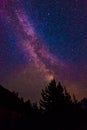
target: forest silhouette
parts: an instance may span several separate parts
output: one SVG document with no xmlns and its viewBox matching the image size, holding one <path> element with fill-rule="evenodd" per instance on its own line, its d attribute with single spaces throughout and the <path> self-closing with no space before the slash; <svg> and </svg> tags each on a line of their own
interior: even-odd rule
<svg viewBox="0 0 87 130">
<path fill-rule="evenodd" d="M 12 92 L 6 89 L 0 85 L 0 130 L 36 130 L 34 129 L 41 130 L 87 130 L 87 99 L 85 98 L 84 98 L 80 101 L 76 100 L 75 96 L 74 95 L 73 99 L 67 90 L 64 86 L 63 87 L 59 81 L 58 85 L 55 80 L 53 80 L 44 88 L 46 89 L 42 89 L 41 94 L 41 98 L 38 106 L 37 103 L 31 103 L 31 101 L 30 100 L 24 101 L 22 97 L 21 99 L 16 92 Z"/>
</svg>

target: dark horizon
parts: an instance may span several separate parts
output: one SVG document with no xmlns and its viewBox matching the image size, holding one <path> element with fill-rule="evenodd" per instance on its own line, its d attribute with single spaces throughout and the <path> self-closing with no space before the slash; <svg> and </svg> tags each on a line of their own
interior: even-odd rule
<svg viewBox="0 0 87 130">
<path fill-rule="evenodd" d="M 35 103 L 31 103 L 31 100 L 29 99 L 26 101 L 22 100 L 24 99 L 17 96 L 19 95 L 15 92 L 11 92 L 0 85 L 0 129 L 7 130 L 7 129 L 12 130 L 26 130 L 24 129 L 29 130 L 29 129 L 36 130 L 34 129 L 43 130 L 53 130 L 57 129 L 64 130 L 86 130 L 87 128 L 87 98 L 85 98 L 82 100 L 78 102 L 74 95 L 73 100 L 67 90 L 64 86 L 63 87 L 59 81 L 58 85 L 55 80 L 53 80 L 44 88 L 46 89 L 42 89 L 41 94 L 41 98 L 39 102 L 39 104 Z"/>
</svg>

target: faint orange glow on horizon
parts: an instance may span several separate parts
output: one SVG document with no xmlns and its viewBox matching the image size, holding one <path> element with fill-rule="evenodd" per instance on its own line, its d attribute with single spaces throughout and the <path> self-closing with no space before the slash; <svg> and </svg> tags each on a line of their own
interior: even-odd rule
<svg viewBox="0 0 87 130">
<path fill-rule="evenodd" d="M 49 82 L 53 80 L 54 78 L 54 76 L 52 74 L 47 76 L 47 81 Z"/>
</svg>

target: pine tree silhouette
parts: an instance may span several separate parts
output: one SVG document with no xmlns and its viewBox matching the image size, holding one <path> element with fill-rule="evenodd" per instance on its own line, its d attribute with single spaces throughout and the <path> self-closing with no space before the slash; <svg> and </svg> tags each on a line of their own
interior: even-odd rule
<svg viewBox="0 0 87 130">
<path fill-rule="evenodd" d="M 53 109 L 59 109 L 61 107 L 62 110 L 64 107 L 65 106 L 71 103 L 72 103 L 71 97 L 69 93 L 67 92 L 66 88 L 62 86 L 60 82 L 59 83 L 58 85 L 57 85 L 55 80 L 53 80 L 49 83 L 48 87 L 46 87 L 44 91 L 43 88 L 41 93 L 42 99 L 40 101 L 40 107 L 45 111 L 49 111 Z"/>
<path fill-rule="evenodd" d="M 46 127 L 47 125 L 49 129 L 49 126 L 51 130 L 56 129 L 56 127 L 60 129 L 65 126 L 67 129 L 67 125 L 68 125 L 66 122 L 68 121 L 69 124 L 70 117 L 69 115 L 68 117 L 68 112 L 71 116 L 71 113 L 72 103 L 73 105 L 70 94 L 67 92 L 66 88 L 62 86 L 60 82 L 59 81 L 58 86 L 55 80 L 52 80 L 49 84 L 45 89 L 46 90 L 42 90 L 41 94 L 42 98 L 40 101 L 40 107 L 42 110 L 45 116 Z"/>
</svg>

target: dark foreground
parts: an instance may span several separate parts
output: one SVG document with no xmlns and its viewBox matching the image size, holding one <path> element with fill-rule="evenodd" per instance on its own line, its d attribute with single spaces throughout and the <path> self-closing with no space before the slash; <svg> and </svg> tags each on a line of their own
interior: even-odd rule
<svg viewBox="0 0 87 130">
<path fill-rule="evenodd" d="M 42 97 L 39 103 L 39 106 L 35 103 L 32 104 L 29 100 L 25 102 L 24 102 L 23 98 L 19 98 L 17 93 L 13 92 L 11 92 L 1 86 L 0 87 L 0 130 L 42 130 L 87 130 L 87 99 L 85 98 L 79 102 L 75 99 L 75 95 L 72 100 L 71 97 L 67 91 L 60 83 L 57 85 L 54 79 L 45 89 L 46 90 L 42 90 L 41 95 Z"/>
</svg>

